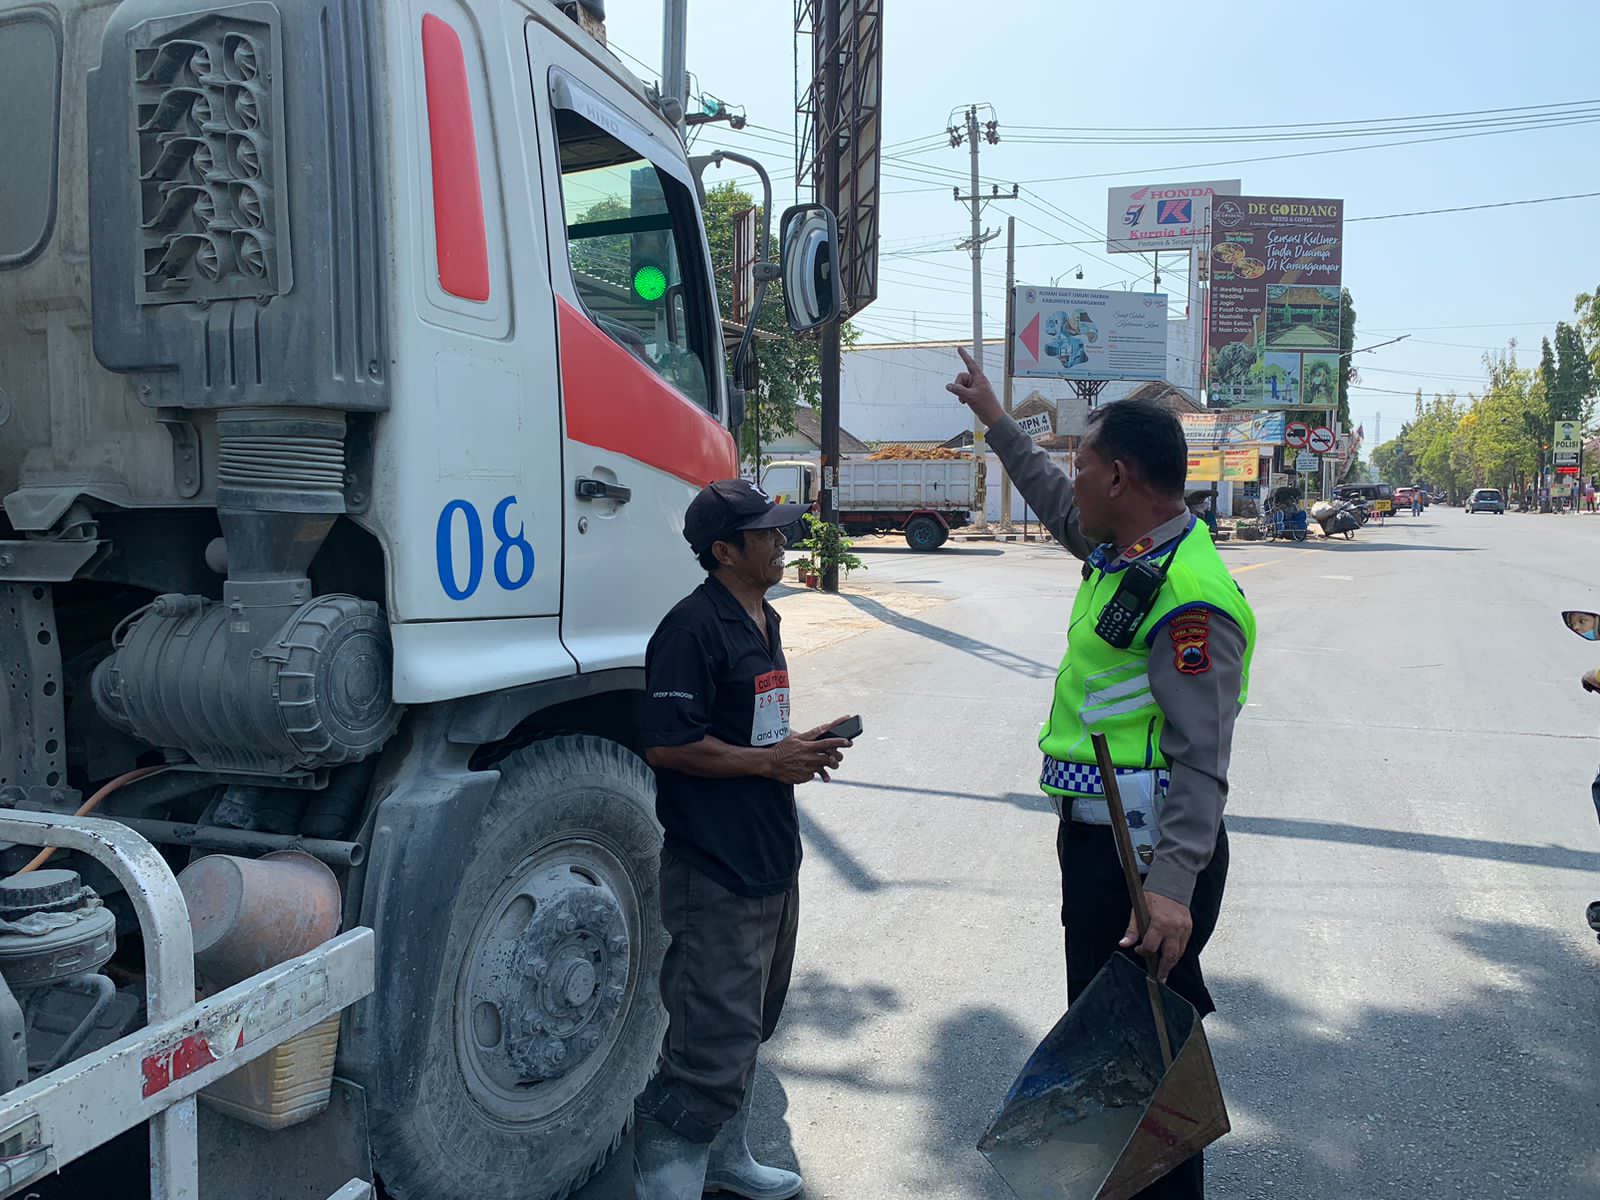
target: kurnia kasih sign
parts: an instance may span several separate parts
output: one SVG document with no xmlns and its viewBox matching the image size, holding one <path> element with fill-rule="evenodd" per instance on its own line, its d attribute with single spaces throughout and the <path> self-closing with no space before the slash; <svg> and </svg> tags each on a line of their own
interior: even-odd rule
<svg viewBox="0 0 1600 1200">
<path fill-rule="evenodd" d="M 1219 198 L 1213 212 L 1210 268 L 1212 275 L 1207 339 L 1209 406 L 1215 408 L 1334 409 L 1337 405 L 1340 351 L 1344 201 L 1239 196 Z"/>
</svg>

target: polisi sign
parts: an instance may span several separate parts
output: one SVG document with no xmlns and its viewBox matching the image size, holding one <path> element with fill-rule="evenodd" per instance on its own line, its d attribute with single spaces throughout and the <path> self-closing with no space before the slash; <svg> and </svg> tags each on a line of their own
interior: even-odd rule
<svg viewBox="0 0 1600 1200">
<path fill-rule="evenodd" d="M 1187 250 L 1201 244 L 1207 232 L 1211 213 L 1217 197 L 1236 196 L 1240 193 L 1240 180 L 1112 188 L 1108 193 L 1107 250 L 1112 253 L 1143 252 L 1155 250 Z"/>
</svg>

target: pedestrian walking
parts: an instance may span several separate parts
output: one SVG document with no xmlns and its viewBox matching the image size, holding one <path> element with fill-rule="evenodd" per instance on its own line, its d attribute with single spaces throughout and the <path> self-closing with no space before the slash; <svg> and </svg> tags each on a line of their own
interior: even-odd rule
<svg viewBox="0 0 1600 1200">
<path fill-rule="evenodd" d="M 1017 487 L 1050 530 L 1084 564 L 1069 623 L 1068 642 L 1048 718 L 1039 739 L 1043 760 L 1039 784 L 1057 811 L 1069 1006 L 1114 953 L 1135 951 L 1156 960 L 1158 974 L 1204 1016 L 1215 1010 L 1199 961 L 1218 919 L 1230 856 L 1223 814 L 1234 724 L 1245 700 L 1255 629 L 1254 614 L 1201 524 L 1184 508 L 1187 445 L 1178 418 L 1156 404 L 1126 399 L 1094 409 L 1071 479 L 1005 414 L 988 380 L 963 350 L 964 369 L 947 387 L 989 427 L 989 442 Z M 1107 737 L 1144 882 L 1151 926 L 1140 941 L 1122 877 L 1091 734 Z M 1147 1200 L 1191 1200 L 1204 1194 L 1203 1158 L 1198 1154 L 1137 1195 Z"/>
<path fill-rule="evenodd" d="M 703 1191 L 727 1192 L 757 1200 L 784 1200 L 802 1190 L 800 1175 L 757 1163 L 746 1142 L 759 1049 L 775 1032 L 789 986 L 798 928 L 798 874 L 802 854 L 794 792 L 796 784 L 829 777 L 850 741 L 823 735 L 846 718 L 798 735 L 790 732 L 790 683 L 776 612 L 764 597 L 783 573 L 784 527 L 799 519 L 804 505 L 778 505 L 746 480 L 729 480 L 704 487 L 686 511 L 684 535 L 707 572 L 707 579 L 664 618 L 647 647 L 645 747 L 657 779 L 657 813 L 665 834 L 660 873 L 661 920 L 672 939 L 661 970 L 661 995 L 669 1019 L 656 1074 L 636 1103 L 634 1170 L 637 1200 L 699 1200 Z"/>
<path fill-rule="evenodd" d="M 1423 499 L 1421 487 L 1417 486 L 1412 488 L 1412 515 L 1416 517 L 1421 515 L 1423 511 Z"/>
</svg>

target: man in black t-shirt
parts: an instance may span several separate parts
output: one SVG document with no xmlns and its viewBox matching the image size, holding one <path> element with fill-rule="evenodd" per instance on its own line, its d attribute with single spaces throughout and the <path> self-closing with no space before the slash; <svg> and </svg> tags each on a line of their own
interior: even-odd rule
<svg viewBox="0 0 1600 1200">
<path fill-rule="evenodd" d="M 800 518 L 802 505 L 778 505 L 742 479 L 710 484 L 689 505 L 684 534 L 709 577 L 663 619 L 647 649 L 645 748 L 657 777 L 657 814 L 666 834 L 660 876 L 663 923 L 673 938 L 662 967 L 661 992 L 670 1019 L 657 1073 L 636 1103 L 635 1178 L 637 1200 L 698 1200 L 703 1191 L 723 1191 L 757 1200 L 783 1200 L 800 1192 L 801 1176 L 756 1163 L 745 1140 L 758 1052 L 774 1031 L 790 982 L 798 917 L 798 872 L 802 855 L 793 787 L 838 767 L 848 740 L 820 736 L 840 721 L 797 735 L 789 732 L 790 685 L 777 614 L 763 597 L 783 577 L 783 528 Z"/>
</svg>

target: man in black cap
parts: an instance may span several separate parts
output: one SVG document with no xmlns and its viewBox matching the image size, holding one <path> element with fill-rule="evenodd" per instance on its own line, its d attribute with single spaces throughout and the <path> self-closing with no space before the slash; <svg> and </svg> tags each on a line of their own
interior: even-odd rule
<svg viewBox="0 0 1600 1200">
<path fill-rule="evenodd" d="M 789 732 L 790 692 L 777 615 L 764 596 L 783 577 L 784 527 L 800 519 L 804 506 L 775 504 L 750 482 L 729 479 L 706 486 L 688 507 L 684 534 L 709 577 L 662 620 L 647 650 L 645 753 L 657 776 L 657 814 L 665 832 L 660 878 L 663 923 L 673 939 L 662 966 L 661 994 L 670 1019 L 656 1075 L 636 1103 L 634 1170 L 637 1200 L 698 1200 L 703 1191 L 728 1192 L 755 1200 L 785 1200 L 801 1191 L 801 1176 L 755 1162 L 746 1141 L 758 1049 L 774 1032 L 790 982 L 798 917 L 798 871 L 802 854 L 793 788 L 838 767 L 848 740 L 821 736 L 846 718 L 798 735 Z"/>
</svg>

